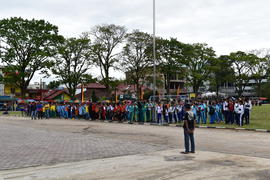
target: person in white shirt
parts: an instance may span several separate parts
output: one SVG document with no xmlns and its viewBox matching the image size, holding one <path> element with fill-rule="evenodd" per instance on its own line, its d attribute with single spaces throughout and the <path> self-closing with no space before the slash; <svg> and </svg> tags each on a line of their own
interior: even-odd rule
<svg viewBox="0 0 270 180">
<path fill-rule="evenodd" d="M 162 119 L 162 113 L 163 109 L 161 104 L 159 104 L 159 106 L 158 104 L 156 108 L 157 116 L 157 123 L 161 123 Z"/>
<path fill-rule="evenodd" d="M 243 126 L 243 122 L 244 108 L 243 101 L 240 101 L 240 103 L 238 109 L 239 123 L 238 125 L 241 126 Z"/>
<path fill-rule="evenodd" d="M 237 125 L 238 123 L 239 125 L 239 119 L 240 117 L 238 112 L 239 110 L 239 105 L 240 105 L 238 101 L 239 100 L 236 100 L 234 106 L 234 119 Z"/>
<path fill-rule="evenodd" d="M 183 105 L 182 107 L 181 102 L 179 102 L 179 103 L 176 107 L 177 114 L 178 122 L 182 122 L 183 118 L 182 113 L 183 109 Z"/>
<path fill-rule="evenodd" d="M 172 122 L 174 110 L 173 107 L 173 106 L 174 105 L 170 104 L 168 110 L 169 122 L 167 123 L 172 123 L 173 121 Z"/>
<path fill-rule="evenodd" d="M 245 124 L 249 124 L 250 120 L 250 112 L 252 108 L 252 104 L 251 101 L 250 101 L 247 99 L 246 98 L 244 105 L 244 113 L 243 120 L 245 120 Z"/>
<path fill-rule="evenodd" d="M 229 123 L 229 117 L 228 119 L 229 113 L 229 105 L 228 100 L 225 100 L 223 103 L 223 111 L 226 125 L 227 124 Z"/>
</svg>

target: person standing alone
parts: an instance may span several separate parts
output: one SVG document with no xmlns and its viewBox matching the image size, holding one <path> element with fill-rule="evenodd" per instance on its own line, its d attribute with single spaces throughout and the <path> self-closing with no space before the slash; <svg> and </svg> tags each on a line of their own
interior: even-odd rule
<svg viewBox="0 0 270 180">
<path fill-rule="evenodd" d="M 181 154 L 195 153 L 195 143 L 194 139 L 195 121 L 195 116 L 191 109 L 191 105 L 190 104 L 186 104 L 185 106 L 184 123 L 183 125 L 184 133 L 185 151 L 180 153 L 183 153 Z"/>
</svg>

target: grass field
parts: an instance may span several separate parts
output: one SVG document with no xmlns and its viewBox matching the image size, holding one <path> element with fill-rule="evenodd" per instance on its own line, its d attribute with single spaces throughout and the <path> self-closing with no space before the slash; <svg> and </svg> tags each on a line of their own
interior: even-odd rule
<svg viewBox="0 0 270 180">
<path fill-rule="evenodd" d="M 267 105 L 253 107 L 251 114 L 250 123 L 249 125 L 245 125 L 243 126 L 244 128 L 255 129 L 266 129 L 270 130 L 270 105 L 267 104 Z M 207 126 L 219 126 L 233 128 L 239 127 L 236 125 L 226 125 L 226 124 L 222 122 L 223 123 L 213 124 L 207 124 Z M 17 111 L 18 112 L 9 112 L 9 114 L 10 116 L 15 115 L 21 115 L 21 112 Z M 2 112 L 1 113 L 2 115 Z"/>
<path fill-rule="evenodd" d="M 256 129 L 266 129 L 270 130 L 270 105 L 266 104 L 267 105 L 259 106 L 254 106 L 251 112 L 250 123 L 249 125 L 244 125 L 243 128 Z M 221 123 L 217 124 L 207 124 L 207 126 L 219 126 L 233 128 L 239 127 L 236 125 L 227 125 L 224 123 Z"/>
</svg>

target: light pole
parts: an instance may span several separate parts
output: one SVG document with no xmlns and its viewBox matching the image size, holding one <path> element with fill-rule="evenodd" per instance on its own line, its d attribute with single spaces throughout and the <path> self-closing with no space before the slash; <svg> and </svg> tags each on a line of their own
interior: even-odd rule
<svg viewBox="0 0 270 180">
<path fill-rule="evenodd" d="M 153 64 L 154 68 L 153 77 L 153 96 L 154 110 L 154 114 L 153 119 L 155 122 L 156 116 L 156 112 L 155 108 L 156 104 L 156 5 L 155 0 L 153 0 Z"/>
</svg>

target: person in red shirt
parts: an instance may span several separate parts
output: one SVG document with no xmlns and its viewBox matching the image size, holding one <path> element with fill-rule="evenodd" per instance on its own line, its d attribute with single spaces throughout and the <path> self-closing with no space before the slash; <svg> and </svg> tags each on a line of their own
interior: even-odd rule
<svg viewBox="0 0 270 180">
<path fill-rule="evenodd" d="M 231 99 L 228 104 L 228 110 L 229 108 L 228 117 L 228 122 L 232 124 L 234 123 L 234 103 Z"/>
<path fill-rule="evenodd" d="M 105 105 L 106 104 L 102 104 L 101 109 L 101 119 L 104 120 L 106 119 L 106 109 L 107 109 Z"/>
</svg>

